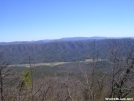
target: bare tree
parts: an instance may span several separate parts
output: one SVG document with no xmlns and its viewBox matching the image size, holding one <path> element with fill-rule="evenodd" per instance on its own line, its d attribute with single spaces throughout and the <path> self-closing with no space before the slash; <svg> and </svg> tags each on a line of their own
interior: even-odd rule
<svg viewBox="0 0 134 101">
<path fill-rule="evenodd" d="M 14 84 L 16 80 L 13 76 L 14 75 L 13 71 L 13 67 L 9 66 L 9 63 L 4 61 L 3 58 L 3 54 L 1 51 L 0 56 L 0 92 L 1 98 L 0 96 L 1 100 L 1 101 L 5 101 L 6 97 L 5 96 L 7 95 L 6 91 L 8 90 L 10 86 Z"/>
<path fill-rule="evenodd" d="M 102 77 L 98 77 L 96 74 L 96 71 L 99 66 L 98 63 L 99 57 L 99 53 L 96 48 L 97 47 L 96 43 L 95 39 L 93 43 L 94 50 L 92 56 L 92 70 L 90 74 L 88 73 L 80 67 L 82 73 L 85 80 L 85 84 L 82 86 L 85 88 L 84 92 L 84 96 L 83 94 L 85 101 L 97 101 L 100 97 L 101 99 L 102 93 L 104 88 L 106 75 L 107 73 L 104 72 L 104 73 Z"/>
<path fill-rule="evenodd" d="M 134 63 L 134 46 L 132 45 L 128 47 L 124 44 L 120 46 L 117 47 L 117 45 L 120 45 L 115 42 L 117 41 L 114 41 L 110 43 L 111 51 L 110 50 L 111 57 L 110 61 L 112 70 L 111 81 L 111 89 L 110 89 L 111 91 L 109 97 L 115 98 L 113 97 L 118 97 L 119 99 L 122 98 L 126 97 L 134 88 L 133 79 L 134 79 L 132 75 L 133 75 L 134 71 L 133 73 Z M 131 44 L 130 42 L 129 44 Z"/>
</svg>

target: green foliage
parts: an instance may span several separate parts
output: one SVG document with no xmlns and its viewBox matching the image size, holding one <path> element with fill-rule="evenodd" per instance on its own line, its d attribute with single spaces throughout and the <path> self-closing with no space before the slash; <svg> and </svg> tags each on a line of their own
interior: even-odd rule
<svg viewBox="0 0 134 101">
<path fill-rule="evenodd" d="M 29 70 L 26 71 L 23 71 L 21 75 L 21 83 L 22 87 L 21 85 L 22 89 L 23 90 L 27 90 L 28 88 L 28 86 L 29 88 L 32 83 L 31 75 L 31 71 Z"/>
</svg>

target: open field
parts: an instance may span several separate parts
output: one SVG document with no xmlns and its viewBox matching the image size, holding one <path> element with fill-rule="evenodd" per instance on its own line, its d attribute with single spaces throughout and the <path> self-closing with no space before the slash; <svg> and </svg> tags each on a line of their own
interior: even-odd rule
<svg viewBox="0 0 134 101">
<path fill-rule="evenodd" d="M 70 62 L 54 62 L 52 63 L 41 63 L 31 64 L 31 66 L 51 66 L 51 67 L 63 64 L 66 64 Z M 23 67 L 21 66 L 26 67 L 30 67 L 30 64 L 17 64 L 15 65 L 9 65 L 12 66 L 18 66 L 16 67 L 20 66 Z"/>
<path fill-rule="evenodd" d="M 48 66 L 52 67 L 65 64 L 72 63 L 76 63 L 74 62 L 53 62 L 49 63 L 37 63 L 33 64 L 32 62 L 31 66 L 37 67 L 35 66 Z M 30 67 L 30 64 L 18 64 L 14 65 L 8 65 L 10 66 L 23 67 Z M 93 62 L 93 60 L 91 59 L 86 59 L 83 61 L 78 61 L 81 62 Z M 98 61 L 102 61 L 102 59 L 98 59 Z"/>
</svg>

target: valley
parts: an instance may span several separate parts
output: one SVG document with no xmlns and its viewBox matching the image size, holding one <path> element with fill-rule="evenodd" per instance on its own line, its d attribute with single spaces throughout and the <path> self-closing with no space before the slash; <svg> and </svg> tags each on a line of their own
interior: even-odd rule
<svg viewBox="0 0 134 101">
<path fill-rule="evenodd" d="M 134 59 L 133 61 L 134 53 L 134 39 L 129 39 L 115 39 L 83 40 L 67 41 L 63 41 L 44 43 L 25 43 L 0 45 L 0 57 L 1 61 L 0 70 L 0 77 L 2 77 L 2 83 L 5 85 L 1 88 L 8 95 L 4 98 L 8 101 L 9 98 L 16 101 L 29 101 L 29 98 L 31 99 L 30 101 L 52 101 L 53 98 L 56 101 L 89 101 L 90 97 L 96 95 L 95 100 L 104 101 L 105 97 L 113 96 L 116 97 L 124 96 L 127 97 L 133 97 L 134 93 L 133 85 L 134 81 L 134 72 L 133 74 L 134 66 Z M 65 100 L 69 97 L 70 100 Z M 43 97 L 47 100 L 42 100 Z M 16 98 L 17 95 L 20 98 Z M 63 100 L 57 100 L 61 98 Z M 68 38 L 64 40 L 69 40 Z M 92 91 L 94 93 L 92 96 Z M 120 94 L 120 90 L 122 91 Z"/>
<path fill-rule="evenodd" d="M 54 66 L 63 65 L 63 64 L 70 64 L 70 63 L 89 63 L 89 62 L 93 62 L 93 60 L 92 59 L 85 59 L 84 61 L 77 61 L 77 62 L 51 62 L 51 63 L 36 63 L 36 64 L 15 64 L 15 65 L 8 65 L 12 67 L 13 66 L 13 67 L 28 67 L 29 69 L 30 65 L 33 67 L 36 67 L 36 66 L 50 66 L 50 67 L 54 67 Z M 99 62 L 99 61 L 105 61 L 101 59 L 95 60 Z M 106 61 L 106 60 L 105 60 Z"/>
</svg>

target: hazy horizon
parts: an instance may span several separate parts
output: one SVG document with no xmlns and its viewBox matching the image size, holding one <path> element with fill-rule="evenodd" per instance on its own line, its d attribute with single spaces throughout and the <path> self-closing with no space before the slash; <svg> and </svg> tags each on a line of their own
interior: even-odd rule
<svg viewBox="0 0 134 101">
<path fill-rule="evenodd" d="M 91 37 L 95 36 L 110 37 L 133 37 L 134 33 L 134 5 L 133 7 L 134 1 L 132 0 L 98 0 L 90 0 L 92 1 L 84 0 L 86 1 L 80 0 L 70 0 L 66 1 L 60 0 L 53 1 L 55 0 L 46 0 L 42 1 L 34 0 L 25 0 L 21 1 L 15 0 L 1 0 L 0 3 L 0 14 L 1 12 L 0 21 L 0 33 L 1 37 L 0 38 L 0 42 L 26 41 L 50 39 L 58 39 L 68 37 Z"/>
<path fill-rule="evenodd" d="M 120 38 L 118 39 L 123 38 L 134 38 L 134 37 L 111 37 L 99 36 L 95 36 L 87 37 L 77 36 L 75 37 L 68 37 L 56 38 L 58 39 L 54 38 L 50 39 L 46 39 L 32 40 L 21 40 L 7 41 L 0 41 L 0 43 L 5 42 L 6 43 L 10 42 L 8 43 L 13 42 L 28 42 L 37 41 L 50 40 L 58 40 L 63 39 L 67 39 L 71 38 L 69 39 L 74 38 L 101 38 L 114 39 L 115 38 L 116 39 Z"/>
</svg>

